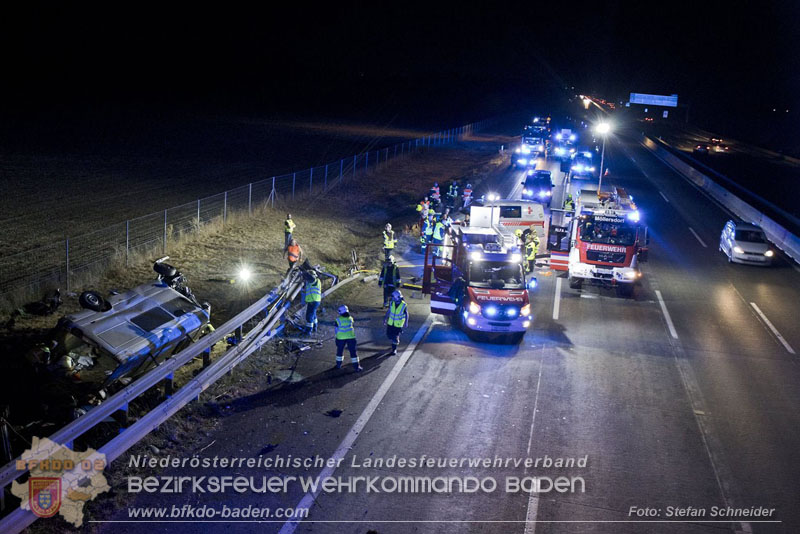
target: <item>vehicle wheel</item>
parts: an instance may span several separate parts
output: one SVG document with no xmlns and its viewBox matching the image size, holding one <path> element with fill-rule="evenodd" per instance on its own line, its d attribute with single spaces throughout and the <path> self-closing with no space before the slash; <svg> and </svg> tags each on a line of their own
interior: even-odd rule
<svg viewBox="0 0 800 534">
<path fill-rule="evenodd" d="M 94 291 L 84 291 L 79 297 L 79 303 L 82 308 L 100 312 L 111 310 L 111 305 L 98 293 Z"/>
<path fill-rule="evenodd" d="M 573 289 L 580 289 L 582 286 L 582 279 L 570 276 L 568 278 L 569 283 L 569 287 Z"/>
<path fill-rule="evenodd" d="M 616 293 L 618 297 L 629 298 L 633 296 L 634 290 L 634 284 L 620 284 L 616 286 Z"/>
</svg>

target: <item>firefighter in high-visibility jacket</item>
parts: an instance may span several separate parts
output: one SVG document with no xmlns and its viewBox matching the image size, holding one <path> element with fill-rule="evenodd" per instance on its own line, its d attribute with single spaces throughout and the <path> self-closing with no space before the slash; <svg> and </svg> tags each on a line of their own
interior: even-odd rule
<svg viewBox="0 0 800 534">
<path fill-rule="evenodd" d="M 435 223 L 433 231 L 433 241 L 434 245 L 441 245 L 443 242 L 446 230 L 446 225 L 440 220 Z M 441 246 L 434 246 L 433 254 L 437 256 L 441 254 Z"/>
<path fill-rule="evenodd" d="M 432 235 L 433 228 L 432 223 L 430 217 L 426 217 L 422 221 L 420 228 L 420 243 L 422 252 L 424 253 L 426 249 L 429 236 Z"/>
<path fill-rule="evenodd" d="M 568 211 L 570 211 L 574 210 L 573 199 L 573 198 L 571 193 L 567 193 L 566 198 L 564 204 L 564 209 Z"/>
<path fill-rule="evenodd" d="M 395 262 L 394 256 L 390 256 L 388 261 L 386 261 L 381 271 L 378 282 L 378 285 L 383 287 L 383 307 L 387 307 L 391 296 L 395 290 L 402 286 L 402 281 L 400 275 L 399 268 Z"/>
<path fill-rule="evenodd" d="M 286 218 L 284 222 L 285 242 L 284 248 L 286 249 L 291 243 L 293 236 L 294 229 L 296 228 L 296 224 L 294 222 L 290 213 L 287 213 Z"/>
<path fill-rule="evenodd" d="M 318 325 L 317 310 L 321 302 L 322 296 L 322 285 L 321 281 L 314 271 L 304 274 L 305 283 L 304 292 L 304 300 L 306 304 L 306 323 L 312 332 L 317 330 Z"/>
<path fill-rule="evenodd" d="M 430 202 L 427 196 L 416 206 L 416 210 L 422 219 L 426 219 L 430 208 Z"/>
<path fill-rule="evenodd" d="M 383 232 L 383 245 L 385 256 L 385 260 L 387 262 L 395 247 L 397 240 L 395 236 L 395 233 L 392 229 L 391 224 L 387 223 Z"/>
<path fill-rule="evenodd" d="M 354 319 L 346 305 L 341 305 L 338 309 L 339 314 L 336 320 L 335 329 L 336 359 L 336 363 L 335 367 L 338 369 L 342 367 L 344 349 L 347 347 L 350 354 L 352 366 L 356 372 L 364 371 L 360 365 L 357 353 L 357 344 L 354 323 Z"/>
<path fill-rule="evenodd" d="M 405 302 L 401 291 L 395 290 L 392 294 L 392 298 L 383 323 L 387 326 L 387 336 L 391 343 L 392 347 L 389 355 L 397 355 L 397 347 L 399 343 L 400 336 L 408 321 L 408 314 L 407 303 Z"/>
<path fill-rule="evenodd" d="M 533 272 L 535 265 L 535 261 L 540 243 L 538 236 L 535 230 L 530 232 L 528 239 L 525 245 L 526 259 L 526 272 Z"/>
</svg>

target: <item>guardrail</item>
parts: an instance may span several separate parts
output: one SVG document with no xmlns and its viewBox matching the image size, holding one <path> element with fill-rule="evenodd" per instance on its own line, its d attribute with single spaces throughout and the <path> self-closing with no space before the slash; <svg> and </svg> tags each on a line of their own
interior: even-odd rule
<svg viewBox="0 0 800 534">
<path fill-rule="evenodd" d="M 60 241 L 6 256 L 0 257 L 0 302 L 19 304 L 18 300 L 31 297 L 47 288 L 58 287 L 70 291 L 78 282 L 87 283 L 103 268 L 116 262 L 127 265 L 136 254 L 167 255 L 170 247 L 178 238 L 194 233 L 203 226 L 216 222 L 225 224 L 233 212 L 252 214 L 254 207 L 267 206 L 274 208 L 276 200 L 291 201 L 302 195 L 322 195 L 349 179 L 367 174 L 390 161 L 427 149 L 452 144 L 464 137 L 480 130 L 491 123 L 492 119 L 451 128 L 389 146 L 364 152 L 329 163 L 278 176 L 274 176 L 204 198 L 115 224 L 109 224 L 93 232 L 72 236 Z M 26 295 L 15 297 L 19 292 Z"/>
<path fill-rule="evenodd" d="M 232 332 L 241 331 L 245 323 L 268 309 L 265 317 L 255 326 L 242 336 L 240 342 L 207 366 L 168 398 L 98 449 L 98 453 L 104 453 L 109 464 L 191 401 L 199 398 L 200 393 L 261 347 L 283 329 L 282 319 L 304 284 L 300 269 L 295 269 L 274 289 L 211 333 L 141 377 L 82 416 L 51 435 L 49 439 L 70 449 L 74 440 L 92 429 L 117 411 L 127 411 L 128 403 L 164 380 L 171 378 L 177 369 L 204 353 Z M 0 532 L 13 534 L 21 531 L 37 519 L 33 513 L 20 508 L 13 511 L 0 521 Z M 4 491 L 11 482 L 29 471 L 17 469 L 16 460 L 0 469 L 0 491 Z M 357 274 L 337 283 L 323 293 L 323 298 L 361 276 Z"/>
<path fill-rule="evenodd" d="M 800 238 L 782 225 L 718 183 L 714 180 L 679 157 L 663 146 L 663 141 L 653 139 L 643 135 L 642 145 L 682 176 L 728 209 L 744 221 L 759 225 L 763 229 L 769 240 L 795 261 L 800 263 Z"/>
</svg>

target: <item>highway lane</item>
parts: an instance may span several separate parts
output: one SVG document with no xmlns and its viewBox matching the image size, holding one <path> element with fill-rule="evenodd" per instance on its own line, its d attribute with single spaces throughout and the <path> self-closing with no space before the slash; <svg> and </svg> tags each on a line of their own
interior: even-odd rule
<svg viewBox="0 0 800 534">
<path fill-rule="evenodd" d="M 794 350 L 800 341 L 796 320 L 800 292 L 797 287 L 798 274 L 792 265 L 782 261 L 770 269 L 728 264 L 717 249 L 718 233 L 729 215 L 641 148 L 631 145 L 629 150 L 636 163 L 631 169 L 647 175 L 643 189 L 654 241 L 653 260 L 648 267 L 657 276 L 675 323 L 681 346 L 697 377 L 697 383 L 707 403 L 708 412 L 704 417 L 714 429 L 720 450 L 730 469 L 730 492 L 737 502 L 778 506 L 784 531 L 793 532 L 800 528 L 800 519 L 794 505 L 799 497 L 796 487 L 800 441 L 798 406 L 800 399 L 800 375 Z M 693 228 L 709 247 L 703 247 L 689 230 Z M 656 189 L 670 200 L 669 204 L 655 195 Z"/>
</svg>

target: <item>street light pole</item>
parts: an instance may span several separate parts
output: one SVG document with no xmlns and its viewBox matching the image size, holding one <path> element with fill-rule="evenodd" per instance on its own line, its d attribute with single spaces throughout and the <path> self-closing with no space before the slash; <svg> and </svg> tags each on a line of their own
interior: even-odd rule
<svg viewBox="0 0 800 534">
<path fill-rule="evenodd" d="M 604 168 L 604 157 L 606 138 L 611 129 L 610 124 L 606 122 L 602 122 L 596 126 L 596 132 L 603 136 L 603 142 L 601 152 L 601 159 L 599 171 L 598 190 L 596 191 L 600 194 L 603 176 Z"/>
</svg>

